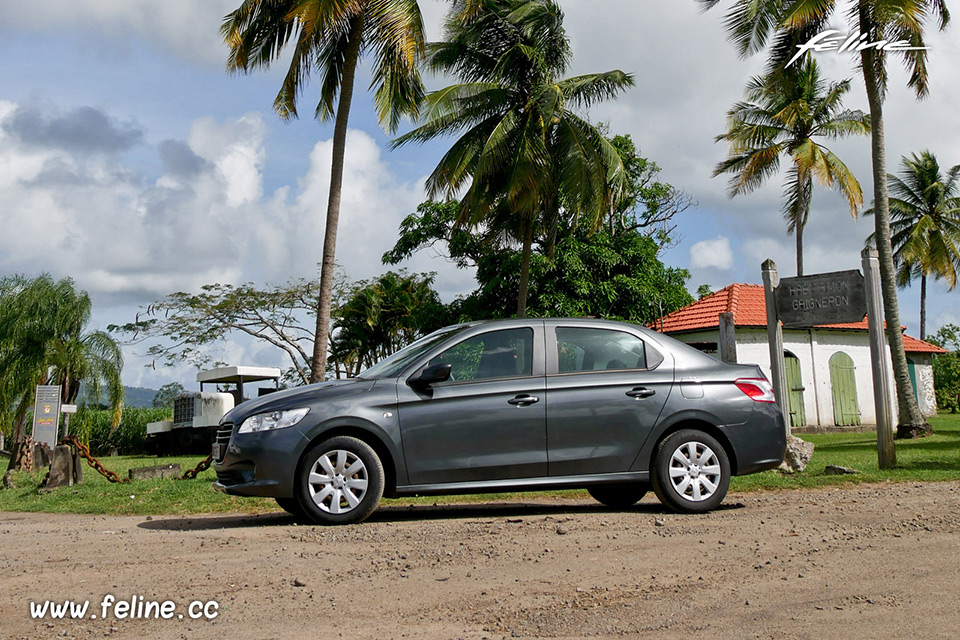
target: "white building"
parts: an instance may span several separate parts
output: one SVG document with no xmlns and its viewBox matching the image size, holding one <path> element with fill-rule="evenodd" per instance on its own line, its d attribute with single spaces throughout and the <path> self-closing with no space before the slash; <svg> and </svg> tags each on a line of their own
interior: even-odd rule
<svg viewBox="0 0 960 640">
<path fill-rule="evenodd" d="M 783 329 L 784 354 L 791 423 L 793 428 L 850 427 L 876 424 L 868 330 L 866 320 L 858 323 L 823 325 L 808 329 Z M 719 358 L 719 313 L 733 313 L 738 363 L 758 363 L 770 379 L 770 360 L 766 329 L 766 311 L 763 287 L 759 285 L 733 284 L 657 321 L 653 328 Z M 932 355 L 946 351 L 936 346 L 903 334 L 912 384 L 921 410 L 927 417 L 936 413 L 932 366 Z M 897 405 L 891 383 L 891 416 L 897 417 Z M 888 350 L 886 360 L 892 382 L 893 376 Z"/>
</svg>

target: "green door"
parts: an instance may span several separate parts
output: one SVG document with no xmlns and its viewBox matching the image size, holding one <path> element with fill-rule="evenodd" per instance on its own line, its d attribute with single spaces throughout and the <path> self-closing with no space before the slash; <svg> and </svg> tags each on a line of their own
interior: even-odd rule
<svg viewBox="0 0 960 640">
<path fill-rule="evenodd" d="M 909 375 L 915 398 L 919 401 L 917 390 L 916 366 L 914 361 L 908 357 L 907 359 Z"/>
<path fill-rule="evenodd" d="M 853 360 L 845 352 L 837 352 L 830 357 L 829 364 L 835 422 L 835 426 L 859 426 L 861 422 Z"/>
<path fill-rule="evenodd" d="M 786 385 L 788 390 L 788 403 L 791 426 L 792 428 L 806 426 L 805 410 L 803 394 L 804 388 L 802 381 L 799 359 L 793 354 L 785 352 L 784 356 Z"/>
</svg>

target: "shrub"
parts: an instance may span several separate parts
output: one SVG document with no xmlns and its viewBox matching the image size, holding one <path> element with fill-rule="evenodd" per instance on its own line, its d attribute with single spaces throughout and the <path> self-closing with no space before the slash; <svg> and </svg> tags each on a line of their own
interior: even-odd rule
<svg viewBox="0 0 960 640">
<path fill-rule="evenodd" d="M 146 424 L 150 422 L 165 420 L 172 418 L 172 410 L 163 408 L 125 408 L 120 425 L 110 437 L 110 426 L 112 411 L 108 409 L 93 409 L 81 407 L 76 415 L 71 418 L 70 431 L 89 446 L 94 455 L 99 456 L 107 454 L 112 447 L 117 447 L 119 453 L 123 455 L 145 453 Z"/>
</svg>

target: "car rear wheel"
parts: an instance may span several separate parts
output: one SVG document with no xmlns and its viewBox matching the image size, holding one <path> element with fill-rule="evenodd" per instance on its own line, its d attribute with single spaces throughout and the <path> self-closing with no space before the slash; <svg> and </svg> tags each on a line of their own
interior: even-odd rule
<svg viewBox="0 0 960 640">
<path fill-rule="evenodd" d="M 646 483 L 632 483 L 610 484 L 588 487 L 588 492 L 594 499 L 603 504 L 612 508 L 626 508 L 631 506 L 640 501 L 649 490 L 649 485 Z"/>
<path fill-rule="evenodd" d="M 299 521 L 310 521 L 310 519 L 307 515 L 305 510 L 301 506 L 296 498 L 275 498 L 275 500 L 280 507 L 289 514 L 295 517 Z"/>
<path fill-rule="evenodd" d="M 382 464 L 376 453 L 368 444 L 357 438 L 346 436 L 338 436 L 321 442 L 306 453 L 299 474 L 298 499 L 308 517 L 316 523 L 325 525 L 358 523 L 366 519 L 377 507 L 382 496 L 384 485 L 384 474 Z"/>
<path fill-rule="evenodd" d="M 729 459 L 722 445 L 709 434 L 694 430 L 682 430 L 670 435 L 661 443 L 654 461 L 651 477 L 654 490 L 663 504 L 679 512 L 694 513 L 704 513 L 714 508 L 723 500 L 729 487 L 730 471 Z"/>
</svg>

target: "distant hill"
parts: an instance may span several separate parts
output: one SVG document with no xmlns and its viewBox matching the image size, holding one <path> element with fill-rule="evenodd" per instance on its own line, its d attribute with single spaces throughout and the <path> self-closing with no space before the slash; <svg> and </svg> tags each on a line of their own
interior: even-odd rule
<svg viewBox="0 0 960 640">
<path fill-rule="evenodd" d="M 158 390 L 148 388 L 123 386 L 125 395 L 124 402 L 124 406 L 129 407 L 143 407 L 148 408 L 152 407 L 152 401 Z"/>
</svg>

